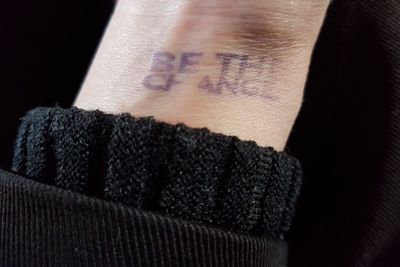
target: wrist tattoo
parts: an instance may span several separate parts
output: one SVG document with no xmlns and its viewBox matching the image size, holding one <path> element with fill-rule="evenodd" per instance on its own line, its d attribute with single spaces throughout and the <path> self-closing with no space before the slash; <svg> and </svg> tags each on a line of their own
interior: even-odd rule
<svg viewBox="0 0 400 267">
<path fill-rule="evenodd" d="M 268 59 L 264 56 L 254 57 L 247 55 L 228 53 L 218 53 L 208 54 L 200 52 L 187 52 L 178 54 L 174 54 L 169 52 L 157 52 L 153 56 L 149 74 L 144 78 L 143 83 L 144 88 L 157 91 L 171 91 L 180 85 L 183 85 L 190 75 L 194 75 L 197 83 L 197 89 L 216 95 L 228 94 L 240 96 L 244 96 L 264 98 L 270 100 L 275 100 L 276 97 L 269 93 L 265 87 L 268 81 L 268 75 L 272 74 L 273 59 Z M 206 59 L 206 56 L 217 68 L 216 73 L 210 74 L 199 73 L 199 68 Z"/>
</svg>

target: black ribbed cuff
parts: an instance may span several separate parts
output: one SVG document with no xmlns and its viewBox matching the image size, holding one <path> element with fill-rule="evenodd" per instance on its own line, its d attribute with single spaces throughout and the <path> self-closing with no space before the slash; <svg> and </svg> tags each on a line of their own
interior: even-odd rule
<svg viewBox="0 0 400 267">
<path fill-rule="evenodd" d="M 206 129 L 192 129 L 181 124 L 175 126 L 155 121 L 151 118 L 134 118 L 127 114 L 119 115 L 108 115 L 98 111 L 89 112 L 76 109 L 40 108 L 30 112 L 23 120 L 16 146 L 13 170 L 20 174 L 41 182 L 84 194 L 194 222 L 212 225 L 234 232 L 282 238 L 289 228 L 293 213 L 295 201 L 299 191 L 301 174 L 298 161 L 283 153 L 279 153 L 270 148 L 259 147 L 253 142 L 244 142 L 235 137 L 230 137 L 210 132 Z"/>
</svg>

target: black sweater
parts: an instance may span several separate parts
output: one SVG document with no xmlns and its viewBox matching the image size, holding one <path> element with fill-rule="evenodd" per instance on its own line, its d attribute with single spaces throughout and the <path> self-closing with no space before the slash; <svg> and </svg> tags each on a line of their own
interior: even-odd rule
<svg viewBox="0 0 400 267">
<path fill-rule="evenodd" d="M 148 118 L 136 119 L 128 115 L 107 115 L 100 112 L 88 112 L 75 109 L 65 110 L 59 108 L 47 109 L 43 108 L 31 111 L 23 120 L 16 146 L 13 170 L 28 179 L 4 173 L 1 181 L 2 199 L 8 208 L 3 209 L 1 239 L 2 247 L 0 261 L 9 266 L 104 266 L 284 266 L 286 255 L 285 235 L 289 229 L 293 214 L 295 201 L 299 192 L 301 174 L 298 161 L 283 153 L 279 153 L 270 148 L 259 147 L 253 142 L 245 142 L 236 138 L 212 133 L 205 129 L 192 129 L 182 125 L 173 126 Z"/>
</svg>

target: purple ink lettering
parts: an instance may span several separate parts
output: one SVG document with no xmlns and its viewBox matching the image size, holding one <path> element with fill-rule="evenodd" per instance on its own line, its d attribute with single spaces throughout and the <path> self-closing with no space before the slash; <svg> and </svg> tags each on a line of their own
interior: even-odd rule
<svg viewBox="0 0 400 267">
<path fill-rule="evenodd" d="M 256 91 L 257 91 L 256 89 L 249 86 L 249 82 L 244 80 L 240 80 L 240 93 L 244 95 L 251 96 L 255 96 L 257 95 Z"/>
<path fill-rule="evenodd" d="M 265 59 L 265 57 L 259 57 L 257 63 L 251 63 L 248 55 L 242 55 L 240 59 L 240 74 L 243 75 L 246 70 L 251 69 L 257 70 L 257 74 L 260 75 L 261 75 L 264 69 Z"/>
<path fill-rule="evenodd" d="M 164 91 L 169 91 L 172 87 L 181 83 L 181 82 L 175 80 L 175 76 L 177 75 L 169 75 L 167 82 L 165 86 Z"/>
<path fill-rule="evenodd" d="M 189 66 L 197 65 L 200 61 L 200 60 L 204 53 L 186 52 L 188 53 L 183 53 L 181 57 L 181 61 L 179 69 L 180 74 L 181 73 L 193 73 L 197 72 L 192 68 L 189 68 Z"/>
<path fill-rule="evenodd" d="M 217 85 L 217 89 L 222 92 L 223 87 L 227 87 L 232 93 L 236 95 L 237 93 L 237 82 L 235 81 L 233 85 L 229 82 L 228 81 L 226 77 L 230 69 L 231 63 L 234 60 L 239 59 L 239 55 L 227 53 L 217 53 L 216 55 L 219 60 L 222 61 L 222 69 L 220 74 L 219 81 Z"/>
<path fill-rule="evenodd" d="M 221 94 L 221 90 L 219 88 L 215 87 L 211 81 L 209 76 L 204 76 L 200 83 L 199 84 L 199 88 L 207 91 L 214 94 Z"/>
<path fill-rule="evenodd" d="M 157 74 L 153 75 L 150 75 L 145 78 L 143 82 L 143 86 L 149 89 L 157 91 L 168 91 L 174 86 L 181 83 L 181 82 L 175 80 L 175 75 L 161 74 Z"/>
<path fill-rule="evenodd" d="M 249 81 L 245 78 L 248 77 L 246 74 L 247 71 L 256 70 L 258 75 L 261 76 L 263 73 L 263 66 L 265 62 L 265 58 L 263 57 L 259 57 L 257 63 L 251 63 L 248 55 L 242 55 L 240 58 L 240 64 L 239 73 L 237 79 L 237 84 L 240 89 L 240 92 L 245 95 L 250 96 L 257 96 L 257 89 L 250 86 L 249 85 Z"/>
<path fill-rule="evenodd" d="M 172 64 L 176 58 L 174 54 L 166 52 L 157 52 L 159 53 L 155 53 L 153 57 L 153 62 L 151 67 L 151 71 L 156 72 L 166 72 L 171 71 L 174 69 L 174 65 Z"/>
</svg>

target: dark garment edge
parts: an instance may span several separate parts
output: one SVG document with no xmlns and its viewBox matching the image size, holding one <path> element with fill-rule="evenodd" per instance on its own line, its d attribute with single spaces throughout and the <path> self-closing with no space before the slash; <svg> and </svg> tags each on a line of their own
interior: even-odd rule
<svg viewBox="0 0 400 267">
<path fill-rule="evenodd" d="M 174 267 L 185 266 L 193 266 L 278 267 L 285 266 L 287 253 L 285 242 L 253 237 L 225 232 L 211 227 L 193 224 L 148 212 L 145 212 L 119 204 L 112 203 L 36 182 L 4 171 L 0 171 L 0 266 L 148 266 Z"/>
</svg>

